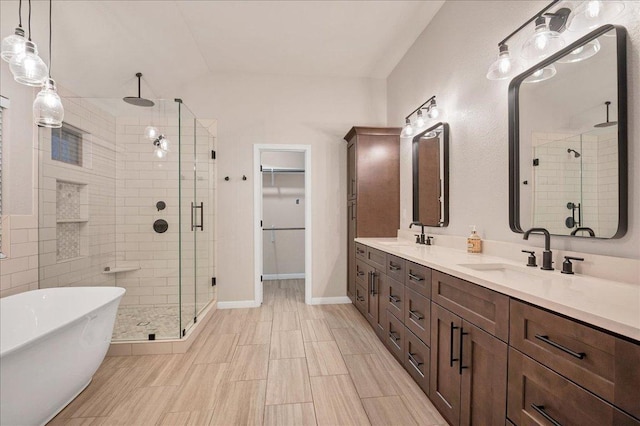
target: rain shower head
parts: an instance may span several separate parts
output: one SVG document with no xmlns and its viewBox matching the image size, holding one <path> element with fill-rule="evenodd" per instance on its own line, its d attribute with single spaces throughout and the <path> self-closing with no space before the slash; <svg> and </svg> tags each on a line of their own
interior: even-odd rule
<svg viewBox="0 0 640 426">
<path fill-rule="evenodd" d="M 601 123 L 594 125 L 594 127 L 599 128 L 609 127 L 612 126 L 617 125 L 617 121 L 609 121 L 609 105 L 611 104 L 610 100 L 605 102 L 606 108 L 606 122 Z"/>
<path fill-rule="evenodd" d="M 150 100 L 141 97 L 141 81 L 142 73 L 139 72 L 135 74 L 138 79 L 138 97 L 124 97 L 123 100 L 128 103 L 137 106 L 146 107 L 150 107 L 154 106 L 154 102 Z"/>
<path fill-rule="evenodd" d="M 571 153 L 573 152 L 575 158 L 578 158 L 582 155 L 580 153 L 573 149 L 569 148 L 567 149 L 567 153 Z"/>
</svg>

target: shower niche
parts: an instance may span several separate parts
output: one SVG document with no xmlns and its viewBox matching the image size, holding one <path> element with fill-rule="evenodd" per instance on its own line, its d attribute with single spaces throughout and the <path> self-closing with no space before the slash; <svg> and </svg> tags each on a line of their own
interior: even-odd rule
<svg viewBox="0 0 640 426">
<path fill-rule="evenodd" d="M 154 99 L 145 106 L 125 102 L 121 99 L 87 98 L 64 96 L 65 120 L 62 131 L 39 128 L 39 275 L 41 287 L 86 286 L 120 286 L 127 291 L 121 302 L 114 330 L 113 341 L 173 340 L 184 337 L 216 298 L 216 288 L 211 285 L 215 272 L 214 258 L 215 164 L 210 155 L 215 143 L 214 134 L 179 99 L 171 100 Z M 165 221 L 162 233 L 154 231 L 154 222 Z M 158 209 L 158 200 L 163 200 L 164 208 Z"/>
</svg>

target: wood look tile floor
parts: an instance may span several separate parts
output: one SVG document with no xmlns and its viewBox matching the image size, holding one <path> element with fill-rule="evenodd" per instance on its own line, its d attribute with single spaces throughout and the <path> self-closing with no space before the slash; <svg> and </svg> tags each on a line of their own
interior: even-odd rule
<svg viewBox="0 0 640 426">
<path fill-rule="evenodd" d="M 53 426 L 68 425 L 326 425 L 447 425 L 445 421 L 420 389 L 379 340 L 364 318 L 352 304 L 305 306 L 302 279 L 264 282 L 264 305 L 259 309 L 217 310 L 187 354 L 107 357 L 86 389 L 48 424 Z"/>
</svg>

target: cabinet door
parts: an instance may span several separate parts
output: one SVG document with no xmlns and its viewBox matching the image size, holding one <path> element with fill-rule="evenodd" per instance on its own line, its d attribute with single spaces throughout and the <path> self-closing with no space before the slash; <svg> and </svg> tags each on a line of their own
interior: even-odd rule
<svg viewBox="0 0 640 426">
<path fill-rule="evenodd" d="M 506 416 L 507 370 L 507 357 L 508 349 L 506 344 L 475 326 L 463 320 L 460 337 L 460 363 L 462 367 L 460 413 L 460 425 L 492 425 L 501 424 Z"/>
<path fill-rule="evenodd" d="M 348 200 L 352 200 L 356 198 L 357 185 L 356 168 L 356 145 L 354 141 L 349 142 L 347 147 L 348 153 L 348 166 L 347 171 L 348 183 L 347 181 L 348 189 Z"/>
<path fill-rule="evenodd" d="M 356 214 L 355 210 L 356 206 L 356 202 L 349 202 L 347 211 L 348 213 L 348 268 L 347 295 L 349 296 L 353 303 L 355 303 L 355 291 L 356 285 L 355 276 L 356 272 L 355 263 L 356 256 L 355 253 L 355 244 L 354 240 L 356 233 L 356 222 L 355 218 Z"/>
<path fill-rule="evenodd" d="M 430 381 L 429 392 L 431 399 L 434 404 L 451 425 L 457 426 L 460 421 L 460 397 L 461 375 L 459 371 L 459 337 L 462 324 L 461 318 L 436 304 L 432 303 L 431 308 L 431 348 Z"/>
</svg>

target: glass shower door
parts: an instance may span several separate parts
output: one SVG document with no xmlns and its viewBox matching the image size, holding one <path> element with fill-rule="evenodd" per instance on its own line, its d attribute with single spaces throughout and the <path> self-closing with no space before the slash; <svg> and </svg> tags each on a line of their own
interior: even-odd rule
<svg viewBox="0 0 640 426">
<path fill-rule="evenodd" d="M 213 180 L 213 176 L 211 152 L 213 145 L 209 131 L 196 120 L 195 122 L 194 161 L 195 182 L 194 199 L 196 206 L 200 206 L 198 211 L 199 215 L 198 223 L 199 227 L 195 232 L 195 312 L 196 318 L 212 298 L 214 288 L 212 283 L 213 271 L 213 231 L 214 227 L 213 220 L 213 200 L 211 184 Z"/>
</svg>

